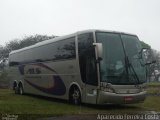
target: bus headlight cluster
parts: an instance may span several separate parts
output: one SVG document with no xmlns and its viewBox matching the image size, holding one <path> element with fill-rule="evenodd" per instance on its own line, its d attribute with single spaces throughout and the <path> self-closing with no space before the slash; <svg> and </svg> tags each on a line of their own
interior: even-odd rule
<svg viewBox="0 0 160 120">
<path fill-rule="evenodd" d="M 101 85 L 100 89 L 103 91 L 113 93 L 116 91 L 111 87 L 113 86 L 109 83 L 101 82 L 100 87 Z"/>
<path fill-rule="evenodd" d="M 114 93 L 114 89 L 112 88 L 105 87 L 101 87 L 101 89 L 102 91 Z"/>
</svg>

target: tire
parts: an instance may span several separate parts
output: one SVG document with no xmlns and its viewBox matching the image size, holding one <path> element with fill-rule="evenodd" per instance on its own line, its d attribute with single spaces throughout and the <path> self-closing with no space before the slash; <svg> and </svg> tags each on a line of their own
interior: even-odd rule
<svg viewBox="0 0 160 120">
<path fill-rule="evenodd" d="M 13 88 L 11 89 L 15 90 L 17 86 L 17 83 L 15 81 L 13 84 Z"/>
<path fill-rule="evenodd" d="M 20 95 L 24 95 L 24 91 L 23 86 L 21 83 L 19 86 L 19 93 Z"/>
<path fill-rule="evenodd" d="M 13 89 L 16 95 L 17 94 L 19 93 L 19 89 L 16 82 L 14 82 L 13 85 Z"/>
<path fill-rule="evenodd" d="M 79 87 L 73 86 L 70 91 L 69 95 L 69 99 L 70 103 L 75 104 L 73 105 L 77 105 L 81 104 L 81 94 L 79 89 L 77 88 Z"/>
<path fill-rule="evenodd" d="M 14 88 L 15 94 L 19 94 L 19 87 L 17 86 Z"/>
</svg>

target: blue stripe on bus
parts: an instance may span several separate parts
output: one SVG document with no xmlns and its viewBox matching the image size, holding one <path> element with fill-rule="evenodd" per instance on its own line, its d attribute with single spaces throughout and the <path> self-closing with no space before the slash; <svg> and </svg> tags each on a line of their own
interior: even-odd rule
<svg viewBox="0 0 160 120">
<path fill-rule="evenodd" d="M 66 88 L 64 83 L 60 76 L 56 75 L 53 75 L 53 81 L 54 83 L 51 87 L 47 88 L 39 86 L 26 79 L 25 80 L 28 84 L 37 89 L 45 93 L 56 95 L 64 95 L 66 92 Z M 55 73 L 57 73 L 55 70 L 41 63 L 37 63 L 39 64 L 32 64 L 34 65 L 42 67 L 47 69 Z M 24 75 L 24 71 L 25 65 L 21 65 L 20 67 L 19 65 L 19 70 L 21 75 Z"/>
</svg>

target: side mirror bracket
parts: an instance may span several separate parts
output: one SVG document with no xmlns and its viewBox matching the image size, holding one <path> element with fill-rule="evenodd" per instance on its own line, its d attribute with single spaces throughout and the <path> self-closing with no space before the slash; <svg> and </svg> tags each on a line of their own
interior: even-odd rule
<svg viewBox="0 0 160 120">
<path fill-rule="evenodd" d="M 97 57 L 98 57 L 97 61 L 101 61 L 103 58 L 103 48 L 102 43 L 93 43 L 93 46 L 95 46 L 97 51 Z"/>
</svg>

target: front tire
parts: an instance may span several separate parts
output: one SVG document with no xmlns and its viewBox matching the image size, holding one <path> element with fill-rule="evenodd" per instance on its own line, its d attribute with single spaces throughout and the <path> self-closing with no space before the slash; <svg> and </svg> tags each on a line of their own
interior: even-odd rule
<svg viewBox="0 0 160 120">
<path fill-rule="evenodd" d="M 73 86 L 70 91 L 69 98 L 70 103 L 77 105 L 81 104 L 81 94 L 79 88 L 75 86 Z"/>
</svg>

